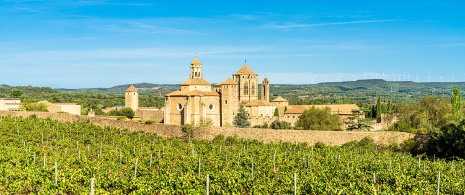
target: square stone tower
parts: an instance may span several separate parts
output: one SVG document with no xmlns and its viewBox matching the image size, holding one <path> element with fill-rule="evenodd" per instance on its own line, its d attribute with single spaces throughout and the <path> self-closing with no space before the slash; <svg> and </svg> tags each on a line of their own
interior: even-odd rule
<svg viewBox="0 0 465 195">
<path fill-rule="evenodd" d="M 135 85 L 131 85 L 125 92 L 125 107 L 128 107 L 135 111 L 139 109 L 139 103 L 138 90 L 133 86 Z"/>
<path fill-rule="evenodd" d="M 244 64 L 240 70 L 235 74 L 233 74 L 233 78 L 234 80 L 238 85 L 237 89 L 238 91 L 238 98 L 240 103 L 248 103 L 255 100 L 258 100 L 258 95 L 259 91 L 258 84 L 258 75 L 252 71 L 248 65 Z"/>
</svg>

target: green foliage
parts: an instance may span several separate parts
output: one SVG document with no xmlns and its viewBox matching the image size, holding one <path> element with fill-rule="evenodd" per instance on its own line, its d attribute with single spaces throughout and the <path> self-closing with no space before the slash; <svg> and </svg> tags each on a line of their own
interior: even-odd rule
<svg viewBox="0 0 465 195">
<path fill-rule="evenodd" d="M 182 131 L 185 135 L 185 136 L 190 138 L 193 137 L 194 131 L 193 125 L 191 124 L 186 124 L 184 125 L 183 125 L 181 129 Z"/>
<path fill-rule="evenodd" d="M 9 151 L 0 153 L 0 194 L 90 194 L 90 178 L 95 178 L 95 194 L 205 194 L 206 173 L 210 175 L 210 194 L 293 194 L 293 173 L 297 173 L 297 194 L 429 194 L 436 192 L 437 172 L 441 173 L 440 194 L 463 194 L 465 190 L 465 180 L 463 176 L 465 161 L 461 160 L 449 161 L 433 161 L 426 158 L 421 158 L 421 167 L 418 167 L 418 158 L 404 153 L 398 153 L 372 146 L 368 138 L 358 142 L 355 146 L 328 146 L 318 141 L 314 146 L 284 142 L 264 144 L 260 142 L 229 137 L 222 143 L 220 135 L 212 141 L 192 139 L 192 143 L 178 138 L 163 139 L 152 133 L 127 131 L 111 127 L 103 128 L 82 122 L 70 123 L 62 123 L 49 119 L 4 117 L 0 119 L 0 128 L 2 132 L 0 139 L 0 151 Z M 54 183 L 54 161 L 58 164 L 57 184 Z M 251 177 L 251 166 L 252 158 L 254 163 L 254 178 Z M 46 157 L 46 166 L 42 165 L 44 153 Z M 201 163 L 199 177 L 198 168 L 199 159 Z M 372 181 L 376 174 L 376 182 Z"/>
<path fill-rule="evenodd" d="M 381 102 L 381 98 L 379 95 L 377 99 L 376 110 L 376 117 L 377 119 L 381 118 L 382 111 Z"/>
<path fill-rule="evenodd" d="M 296 129 L 311 130 L 340 130 L 341 128 L 341 122 L 339 116 L 334 114 L 331 114 L 330 110 L 331 109 L 327 107 L 323 109 L 318 109 L 313 106 L 309 109 L 304 111 L 297 121 L 295 125 Z"/>
<path fill-rule="evenodd" d="M 275 108 L 274 115 L 274 116 L 279 117 L 279 112 L 278 108 Z"/>
<path fill-rule="evenodd" d="M 126 120 L 126 117 L 124 116 L 119 116 L 118 115 L 117 120 Z"/>
<path fill-rule="evenodd" d="M 462 98 L 460 92 L 458 88 L 458 86 L 454 86 L 453 93 L 451 98 L 451 102 L 453 111 L 453 115 L 454 115 L 456 121 L 461 121 L 462 119 Z"/>
<path fill-rule="evenodd" d="M 345 122 L 347 125 L 347 130 L 351 131 L 356 130 L 363 131 L 367 131 L 371 129 L 371 125 L 374 123 L 370 120 L 372 119 L 366 118 L 364 117 L 362 111 L 358 110 L 352 110 L 352 112 L 353 116 L 348 117 L 346 121 Z"/>
<path fill-rule="evenodd" d="M 23 95 L 23 91 L 17 89 L 13 89 L 10 96 L 14 98 L 19 98 Z"/>
<path fill-rule="evenodd" d="M 135 113 L 131 108 L 127 107 L 123 108 L 119 110 L 112 110 L 106 114 L 109 116 L 123 116 L 128 118 L 131 119 L 134 117 Z"/>
<path fill-rule="evenodd" d="M 199 126 L 202 127 L 210 127 L 214 124 L 212 119 L 208 117 L 205 118 L 201 117 L 200 116 L 200 121 Z"/>
<path fill-rule="evenodd" d="M 269 127 L 268 123 L 265 122 L 261 125 L 254 125 L 253 128 L 265 128 L 265 129 L 269 128 Z"/>
<path fill-rule="evenodd" d="M 235 117 L 233 121 L 234 126 L 241 128 L 245 128 L 250 127 L 250 121 L 248 121 L 248 114 L 246 110 L 245 109 L 243 104 L 241 104 L 238 110 L 238 112 Z"/>
<path fill-rule="evenodd" d="M 154 123 L 154 121 L 150 120 L 148 120 L 144 122 L 145 124 L 149 125 Z"/>
<path fill-rule="evenodd" d="M 270 128 L 273 129 L 291 129 L 291 124 L 289 122 L 283 121 L 275 120 L 270 124 Z"/>
<path fill-rule="evenodd" d="M 465 158 L 465 119 L 459 124 L 452 123 L 444 126 L 439 130 L 431 132 L 431 139 L 428 144 L 428 155 L 433 155 L 434 154 L 438 156 L 448 157 L 457 156 L 455 157 Z"/>
<path fill-rule="evenodd" d="M 225 136 L 222 134 L 218 134 L 220 135 L 215 136 L 213 140 L 212 141 L 212 142 L 217 144 L 221 144 L 225 142 Z"/>
<path fill-rule="evenodd" d="M 22 107 L 25 107 L 23 108 L 27 110 L 25 111 L 31 111 L 35 112 L 33 111 L 42 112 L 48 112 L 48 109 L 46 104 L 37 102 L 35 103 L 28 103 L 22 102 Z"/>
<path fill-rule="evenodd" d="M 423 96 L 419 102 L 409 103 L 404 103 L 396 104 L 396 111 L 398 115 L 398 121 L 390 130 L 400 131 L 407 132 L 429 132 L 434 131 L 438 129 L 442 126 L 447 124 L 453 121 L 452 109 L 450 103 L 442 96 Z"/>
</svg>

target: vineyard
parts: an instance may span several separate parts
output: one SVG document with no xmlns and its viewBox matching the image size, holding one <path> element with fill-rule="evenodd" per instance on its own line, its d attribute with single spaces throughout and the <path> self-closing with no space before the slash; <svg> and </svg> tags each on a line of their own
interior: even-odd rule
<svg viewBox="0 0 465 195">
<path fill-rule="evenodd" d="M 27 118 L 5 117 L 0 118 L 0 194 L 187 194 L 205 194 L 207 191 L 212 194 L 431 194 L 465 194 L 465 162 L 460 159 L 439 159 L 423 156 L 418 157 L 396 152 L 368 143 L 368 139 L 346 144 L 341 147 L 330 147 L 319 144 L 309 146 L 305 144 L 285 143 L 264 144 L 257 141 L 218 136 L 213 141 L 207 141 L 184 139 L 162 139 L 153 134 L 140 131 L 136 132 L 108 127 L 103 128 L 83 122 L 65 123 L 54 121 L 50 119 L 40 119 L 33 116 Z"/>
</svg>

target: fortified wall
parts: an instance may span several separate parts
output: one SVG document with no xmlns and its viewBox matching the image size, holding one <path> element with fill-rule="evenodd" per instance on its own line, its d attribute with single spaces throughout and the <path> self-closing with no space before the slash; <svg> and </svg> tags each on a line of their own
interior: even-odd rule
<svg viewBox="0 0 465 195">
<path fill-rule="evenodd" d="M 372 138 L 376 143 L 381 144 L 401 143 L 408 138 L 412 138 L 416 135 L 403 132 L 368 132 L 346 131 L 318 131 L 312 130 L 308 131 L 302 130 L 278 130 L 250 128 L 220 127 L 203 128 L 201 127 L 194 127 L 194 138 L 201 139 L 210 140 L 221 134 L 226 137 L 231 136 L 235 136 L 239 138 L 250 139 L 255 139 L 264 142 L 292 142 L 307 143 L 311 145 L 319 141 L 327 145 L 340 145 L 352 141 L 358 141 L 367 136 Z M 175 125 L 155 124 L 148 124 L 132 121 L 122 121 L 104 118 L 99 118 L 84 116 L 72 115 L 65 113 L 31 112 L 20 112 L 0 111 L 0 116 L 6 116 L 27 117 L 35 114 L 39 118 L 49 118 L 63 122 L 85 121 L 100 126 L 110 126 L 127 129 L 133 131 L 138 131 L 140 130 L 154 133 L 161 137 L 180 137 L 184 136 L 180 126 Z"/>
</svg>

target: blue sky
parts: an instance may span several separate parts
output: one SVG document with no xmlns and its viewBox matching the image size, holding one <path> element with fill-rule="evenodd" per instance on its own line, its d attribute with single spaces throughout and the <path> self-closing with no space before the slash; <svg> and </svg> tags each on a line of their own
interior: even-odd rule
<svg viewBox="0 0 465 195">
<path fill-rule="evenodd" d="M 274 84 L 298 84 L 378 78 L 387 80 L 438 81 L 465 81 L 465 10 L 465 2 L 461 1 L 322 1 L 242 1 L 154 1 L 66 0 L 47 1 L 33 0 L 0 0 L 0 84 L 44 86 L 59 88 L 111 87 L 115 85 L 144 82 L 177 84 L 188 78 L 190 63 L 197 53 L 203 64 L 204 78 L 211 83 L 222 82 L 238 70 L 247 58 L 247 63 L 262 79 L 267 76 Z"/>
</svg>

